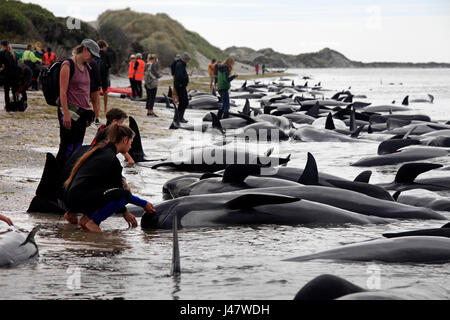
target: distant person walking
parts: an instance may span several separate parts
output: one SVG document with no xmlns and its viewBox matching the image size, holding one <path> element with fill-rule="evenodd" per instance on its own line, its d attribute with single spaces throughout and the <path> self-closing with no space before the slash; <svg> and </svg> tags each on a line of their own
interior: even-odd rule
<svg viewBox="0 0 450 320">
<path fill-rule="evenodd" d="M 216 60 L 214 59 L 212 59 L 208 65 L 208 73 L 210 77 L 210 91 L 211 91 L 213 87 L 213 83 L 215 86 L 215 66 Z"/>
<path fill-rule="evenodd" d="M 158 79 L 163 76 L 159 73 L 158 66 L 158 60 L 156 54 L 148 54 L 148 62 L 145 67 L 144 77 L 145 81 L 145 85 L 147 97 L 146 106 L 147 112 L 147 116 L 154 117 L 158 117 L 153 111 L 153 109 L 157 92 L 158 83 Z"/>
<path fill-rule="evenodd" d="M 17 101 L 18 80 L 17 61 L 15 54 L 10 45 L 8 41 L 1 41 L 1 47 L 2 51 L 0 53 L 0 64 L 1 74 L 4 79 L 4 90 L 5 110 L 9 107 L 11 101 L 10 96 L 10 90 L 12 90 L 14 105 Z"/>
<path fill-rule="evenodd" d="M 137 53 L 136 55 L 135 70 L 134 76 L 137 93 L 138 97 L 142 99 L 143 94 L 142 89 L 142 82 L 144 79 L 145 63 L 142 59 L 142 55 L 141 53 Z"/>
<path fill-rule="evenodd" d="M 107 111 L 108 97 L 107 91 L 110 86 L 110 76 L 111 60 L 108 52 L 109 44 L 104 40 L 100 40 L 96 42 L 98 43 L 100 50 L 100 59 L 97 59 L 97 63 L 99 68 L 101 85 L 102 91 L 103 91 L 104 109 L 105 115 Z"/>
<path fill-rule="evenodd" d="M 175 66 L 174 79 L 174 93 L 175 97 L 174 102 L 178 101 L 178 108 L 179 112 L 180 122 L 184 123 L 188 122 L 184 118 L 185 111 L 189 104 L 189 102 L 186 88 L 189 82 L 189 76 L 186 70 L 186 66 L 190 59 L 190 55 L 186 52 L 181 55 L 181 59 L 177 61 Z"/>
<path fill-rule="evenodd" d="M 33 73 L 32 82 L 32 87 L 34 90 L 38 90 L 38 77 L 40 69 L 39 70 L 38 64 L 40 64 L 41 60 L 42 59 L 37 58 L 35 54 L 32 50 L 32 46 L 33 45 L 29 44 L 27 46 L 27 50 L 25 50 L 22 57 L 22 61 L 28 66 L 29 66 Z"/>
<path fill-rule="evenodd" d="M 257 62 L 255 65 L 255 70 L 257 76 L 259 73 L 259 65 Z"/>
<path fill-rule="evenodd" d="M 217 85 L 218 91 L 221 97 L 221 102 L 222 104 L 218 112 L 218 119 L 224 118 L 228 118 L 229 116 L 230 101 L 229 94 L 229 90 L 231 86 L 231 81 L 235 79 L 238 75 L 237 74 L 231 75 L 235 63 L 233 57 L 227 57 L 222 64 L 218 64 L 218 83 Z"/>
<path fill-rule="evenodd" d="M 262 74 L 264 75 L 266 70 L 265 65 L 264 63 L 262 66 Z"/>
<path fill-rule="evenodd" d="M 138 96 L 137 90 L 135 82 L 135 71 L 136 57 L 133 53 L 130 57 L 129 68 L 128 76 L 130 83 L 130 84 L 132 91 L 132 98 Z"/>
<path fill-rule="evenodd" d="M 59 150 L 56 158 L 61 169 L 69 157 L 82 145 L 85 135 L 86 127 L 90 125 L 94 117 L 93 109 L 89 103 L 90 91 L 90 87 L 89 62 L 96 58 L 100 57 L 99 48 L 96 42 L 90 39 L 85 39 L 74 50 L 75 55 L 63 62 L 61 66 L 60 75 L 60 90 L 58 114 L 58 118 L 60 126 L 60 141 Z M 74 72 L 71 78 L 70 76 L 71 64 Z"/>
<path fill-rule="evenodd" d="M 48 68 L 55 62 L 57 61 L 57 57 L 50 47 L 48 47 L 42 58 L 42 65 Z"/>
</svg>

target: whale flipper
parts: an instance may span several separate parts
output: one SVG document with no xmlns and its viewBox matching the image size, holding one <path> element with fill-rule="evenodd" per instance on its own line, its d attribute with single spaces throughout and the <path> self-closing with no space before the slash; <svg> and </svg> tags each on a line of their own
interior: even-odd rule
<svg viewBox="0 0 450 320">
<path fill-rule="evenodd" d="M 364 124 L 360 126 L 351 134 L 351 137 L 356 139 L 356 137 L 357 139 L 359 135 L 365 126 Z"/>
<path fill-rule="evenodd" d="M 36 245 L 34 238 L 37 232 L 40 230 L 41 226 L 42 225 L 37 225 L 39 226 L 34 227 L 30 233 L 28 235 L 26 239 L 20 246 L 22 246 L 30 242 Z"/>
<path fill-rule="evenodd" d="M 317 164 L 314 157 L 311 153 L 308 152 L 308 158 L 303 172 L 298 182 L 305 185 L 319 185 L 318 171 Z"/>
<path fill-rule="evenodd" d="M 294 202 L 302 200 L 301 199 L 294 197 L 272 194 L 253 194 L 249 193 L 251 194 L 246 194 L 233 199 L 225 203 L 225 207 L 232 210 L 250 208 L 257 206 L 275 204 L 289 203 Z"/>
<path fill-rule="evenodd" d="M 213 128 L 218 130 L 219 131 L 223 134 L 225 133 L 225 130 L 224 130 L 218 117 L 215 113 L 211 112 L 212 122 L 212 126 Z"/>
<path fill-rule="evenodd" d="M 413 183 L 417 176 L 425 172 L 444 166 L 440 164 L 428 163 L 408 163 L 401 166 L 398 171 L 394 180 L 395 183 L 402 183 L 409 184 Z"/>
</svg>

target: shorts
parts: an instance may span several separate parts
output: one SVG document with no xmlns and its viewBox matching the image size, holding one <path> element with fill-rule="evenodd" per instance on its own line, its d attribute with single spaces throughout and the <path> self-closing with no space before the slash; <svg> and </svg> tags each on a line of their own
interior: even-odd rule
<svg viewBox="0 0 450 320">
<path fill-rule="evenodd" d="M 107 91 L 110 86 L 110 82 L 109 75 L 101 77 L 101 87 L 103 91 L 103 92 L 107 92 Z"/>
</svg>

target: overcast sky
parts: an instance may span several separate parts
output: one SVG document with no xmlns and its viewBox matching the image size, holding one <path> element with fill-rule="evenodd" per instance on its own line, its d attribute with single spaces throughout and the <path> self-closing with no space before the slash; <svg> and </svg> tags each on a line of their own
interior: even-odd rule
<svg viewBox="0 0 450 320">
<path fill-rule="evenodd" d="M 48 0 L 24 1 L 38 4 L 52 12 L 57 16 L 73 16 L 86 21 L 96 20 L 99 14 L 108 9 L 121 9 L 128 7 L 138 12 L 157 13 L 165 13 L 182 24 L 187 29 L 198 33 L 212 44 L 222 49 L 232 46 L 246 46 L 256 50 L 269 47 L 281 53 L 294 54 L 318 51 L 326 47 L 339 51 L 352 60 L 367 62 L 380 61 L 407 62 L 450 62 L 450 0 L 360 0 L 356 1 L 344 0 L 270 0 L 185 0 L 133 0 L 129 1 L 117 0 L 101 1 L 82 0 L 72 1 Z"/>
</svg>

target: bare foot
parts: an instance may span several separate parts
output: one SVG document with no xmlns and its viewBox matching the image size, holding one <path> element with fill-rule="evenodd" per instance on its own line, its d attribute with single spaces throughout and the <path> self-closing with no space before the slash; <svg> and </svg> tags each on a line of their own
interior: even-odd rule
<svg viewBox="0 0 450 320">
<path fill-rule="evenodd" d="M 78 224 L 78 225 L 84 229 L 86 229 L 86 223 L 90 220 L 88 216 L 84 215 L 81 215 L 83 216 L 79 219 Z"/>
<path fill-rule="evenodd" d="M 93 220 L 89 219 L 89 220 L 85 225 L 86 229 L 92 232 L 100 232 L 101 234 L 102 230 L 100 228 Z"/>
<path fill-rule="evenodd" d="M 72 212 L 67 211 L 64 215 L 64 217 L 69 223 L 73 224 L 77 224 L 78 222 L 77 214 Z"/>
</svg>

